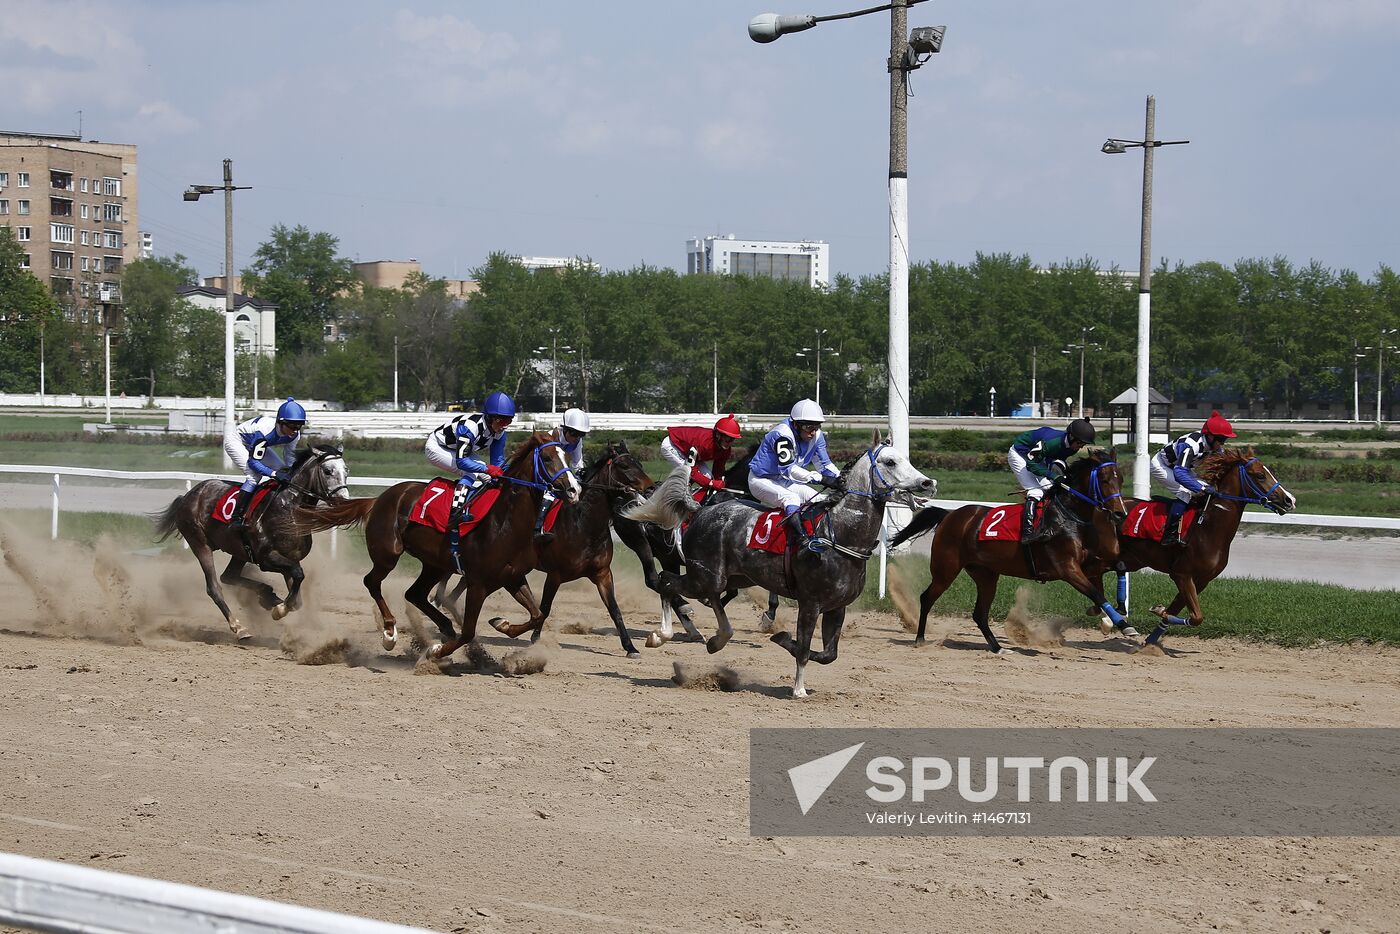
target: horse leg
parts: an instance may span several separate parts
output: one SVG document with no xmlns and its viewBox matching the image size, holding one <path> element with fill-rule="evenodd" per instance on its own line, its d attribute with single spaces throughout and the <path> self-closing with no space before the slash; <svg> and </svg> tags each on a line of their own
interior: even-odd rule
<svg viewBox="0 0 1400 934">
<path fill-rule="evenodd" d="M 729 642 L 733 635 L 734 631 L 725 611 L 720 593 L 715 593 L 710 601 L 718 623 L 718 632 L 707 641 L 707 651 L 711 654 L 718 652 Z"/>
<path fill-rule="evenodd" d="M 1188 572 L 1173 574 L 1173 579 L 1178 588 L 1178 594 L 1169 607 L 1155 606 L 1151 610 L 1161 621 L 1148 636 L 1146 644 L 1158 644 L 1170 625 L 1186 625 L 1199 626 L 1205 621 L 1199 605 L 1199 598 L 1194 576 Z M 1183 605 L 1189 606 L 1189 618 L 1183 618 L 1174 614 L 1180 611 Z"/>
<path fill-rule="evenodd" d="M 436 624 L 446 643 L 456 642 L 457 637 L 450 619 L 429 600 L 429 596 L 441 573 L 441 569 L 424 564 L 420 574 L 405 592 L 405 598 L 408 603 L 415 607 Z M 429 649 L 429 656 L 433 658 L 444 658 L 451 654 L 451 651 L 436 655 L 434 650 L 442 647 L 442 643 Z"/>
<path fill-rule="evenodd" d="M 829 664 L 837 658 L 837 649 L 847 609 L 843 607 L 822 613 L 822 629 L 823 647 L 820 653 L 810 653 L 809 660 L 820 664 Z"/>
<path fill-rule="evenodd" d="M 250 579 L 243 576 L 242 571 L 247 563 L 246 557 L 233 556 L 219 579 L 221 584 L 251 591 L 256 594 L 260 605 L 264 608 L 271 609 L 279 605 L 280 599 L 273 587 L 263 582 Z"/>
<path fill-rule="evenodd" d="M 630 660 L 640 658 L 640 654 L 631 640 L 626 628 L 622 614 L 616 600 L 613 578 L 609 567 L 603 567 L 593 580 L 618 633 L 622 649 Z M 547 590 L 545 600 L 547 605 L 552 595 Z"/>
<path fill-rule="evenodd" d="M 962 568 L 954 562 L 939 562 L 931 560 L 931 582 L 920 597 L 920 613 L 914 647 L 922 647 L 925 643 L 926 625 L 928 616 L 934 604 L 950 586 Z"/>
<path fill-rule="evenodd" d="M 280 620 L 286 617 L 288 613 L 299 605 L 299 593 L 304 577 L 304 572 L 298 562 L 274 559 L 266 556 L 259 568 L 268 571 L 282 573 L 287 582 L 288 596 L 271 609 L 271 614 L 274 620 Z"/>
<path fill-rule="evenodd" d="M 995 596 L 998 574 L 988 569 L 979 567 L 968 567 L 967 571 L 977 585 L 977 597 L 973 613 L 973 618 L 993 653 L 1001 656 L 1005 652 L 990 627 L 989 622 L 990 609 Z"/>
<path fill-rule="evenodd" d="M 796 659 L 796 671 L 793 689 L 793 696 L 800 699 L 809 695 L 805 687 L 805 667 L 810 655 L 810 647 L 819 611 L 817 606 L 805 601 L 799 601 L 796 626 L 796 638 L 786 632 L 781 632 L 771 637 L 771 641 L 787 650 Z"/>
<path fill-rule="evenodd" d="M 205 541 L 191 541 L 187 538 L 191 548 L 205 575 L 207 593 L 222 613 L 231 631 L 240 642 L 250 639 L 252 635 L 230 611 L 223 594 L 219 579 L 216 575 L 213 553 Z"/>
<path fill-rule="evenodd" d="M 488 595 L 481 585 L 474 583 L 469 586 L 464 595 L 462 618 L 464 622 L 460 637 L 450 637 L 444 642 L 428 647 L 427 658 L 438 660 L 449 658 L 454 652 L 474 639 L 476 626 L 480 611 Z M 425 597 L 432 584 L 426 584 L 422 592 Z M 446 617 L 441 618 L 446 623 Z"/>
<path fill-rule="evenodd" d="M 531 615 L 527 621 L 517 624 L 512 624 L 500 616 L 489 621 L 490 625 L 499 632 L 515 639 L 527 631 L 532 631 L 531 642 L 538 641 L 554 597 L 561 583 L 553 573 L 547 576 L 542 603 L 537 607 L 534 601 L 532 591 L 524 583 L 511 590 L 511 596 Z"/>
<path fill-rule="evenodd" d="M 1073 562 L 1066 562 L 1059 568 L 1062 579 L 1099 606 L 1111 624 L 1119 630 L 1122 636 L 1131 639 L 1137 639 L 1139 634 L 1132 626 L 1128 625 L 1125 618 L 1109 601 L 1100 587 L 1089 579 L 1078 564 Z"/>
</svg>

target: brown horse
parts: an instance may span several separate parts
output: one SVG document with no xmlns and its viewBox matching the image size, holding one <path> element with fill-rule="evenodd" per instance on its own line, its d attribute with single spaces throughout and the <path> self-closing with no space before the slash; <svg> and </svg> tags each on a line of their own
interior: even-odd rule
<svg viewBox="0 0 1400 934">
<path fill-rule="evenodd" d="M 531 641 L 538 640 L 560 584 L 586 577 L 593 582 L 616 628 L 623 649 L 630 659 L 640 657 L 627 631 L 615 594 L 611 566 L 613 547 L 610 521 L 621 508 L 636 501 L 641 493 L 654 485 L 639 461 L 628 450 L 623 442 L 608 445 L 605 454 L 586 470 L 582 494 L 576 504 L 561 504 L 553 529 L 553 539 L 538 547 L 538 568 L 548 574 L 537 617 L 520 624 L 491 621 L 497 630 L 514 638 L 531 631 Z M 459 594 L 454 592 L 450 601 L 454 605 Z M 457 588 L 462 589 L 466 584 L 465 579 Z"/>
<path fill-rule="evenodd" d="M 979 541 L 979 530 L 985 517 L 997 507 L 970 505 L 951 510 L 931 506 L 916 513 L 909 525 L 889 542 L 892 548 L 930 528 L 937 527 L 930 551 L 931 582 L 920 598 L 920 614 L 915 645 L 924 645 L 927 616 L 936 600 L 946 591 L 961 570 L 965 570 L 978 586 L 973 618 L 992 651 L 1002 653 L 1002 647 L 989 626 L 989 613 L 1000 574 L 1029 579 L 1063 580 L 1095 602 L 1128 637 L 1136 636 L 1100 590 L 1101 576 L 1091 578 L 1085 568 L 1111 566 L 1117 559 L 1116 525 L 1126 515 L 1121 494 L 1122 477 L 1111 450 L 1088 449 L 1070 462 L 1067 475 L 1050 496 L 1041 521 L 1058 525 L 1060 530 L 1041 542 L 1030 546 L 1035 551 L 1030 555 L 1019 541 Z"/>
<path fill-rule="evenodd" d="M 241 535 L 213 518 L 214 505 L 234 484 L 214 479 L 199 482 L 153 518 L 159 542 L 179 531 L 204 571 L 207 592 L 239 641 L 252 635 L 229 610 L 220 583 L 253 590 L 277 620 L 299 605 L 299 593 L 304 577 L 300 563 L 312 549 L 311 535 L 287 528 L 281 520 L 296 508 L 310 506 L 318 502 L 348 498 L 348 473 L 341 450 L 327 444 L 301 450 L 291 467 L 292 485 L 273 491 L 247 523 L 247 548 Z M 242 577 L 242 569 L 251 560 L 262 570 L 282 574 L 289 590 L 286 599 L 279 599 L 270 585 Z M 215 577 L 214 550 L 233 556 L 222 575 Z"/>
<path fill-rule="evenodd" d="M 1204 620 L 1198 596 L 1227 566 L 1231 544 L 1237 532 L 1246 505 L 1256 504 L 1282 516 L 1296 508 L 1296 498 L 1277 480 L 1272 472 L 1255 456 L 1251 448 L 1229 450 L 1203 458 L 1196 472 L 1199 478 L 1211 486 L 1215 492 L 1206 495 L 1182 545 L 1165 546 L 1158 541 L 1119 535 L 1119 563 L 1108 562 L 1097 573 L 1117 568 L 1120 579 L 1119 594 L 1127 590 L 1123 583 L 1126 573 L 1148 567 L 1172 576 L 1178 593 L 1169 605 L 1153 607 L 1152 612 L 1162 620 L 1145 641 L 1156 645 L 1171 624 L 1199 626 Z M 1183 608 L 1189 608 L 1189 619 L 1176 616 Z M 1140 501 L 1127 499 L 1129 511 Z"/>
<path fill-rule="evenodd" d="M 372 567 L 363 580 L 382 618 L 382 642 L 387 651 L 397 644 L 397 622 L 382 595 L 381 585 L 405 551 L 421 561 L 422 571 L 405 593 L 406 600 L 435 622 L 445 641 L 428 648 L 430 658 L 446 658 L 474 638 L 478 615 L 485 598 L 500 588 L 508 588 L 533 616 L 538 615 L 525 575 L 536 566 L 537 556 L 532 540 L 535 519 L 546 487 L 553 486 L 570 502 L 578 501 L 579 485 L 566 464 L 560 444 L 547 432 L 534 432 L 515 451 L 503 475 L 494 482 L 502 486 L 500 498 L 460 544 L 461 563 L 467 571 L 461 636 L 454 631 L 451 620 L 428 599 L 431 589 L 455 569 L 447 534 L 408 520 L 427 484 L 413 480 L 393 485 L 376 497 L 355 499 L 314 510 L 299 510 L 291 522 L 302 533 L 363 524 Z"/>
</svg>

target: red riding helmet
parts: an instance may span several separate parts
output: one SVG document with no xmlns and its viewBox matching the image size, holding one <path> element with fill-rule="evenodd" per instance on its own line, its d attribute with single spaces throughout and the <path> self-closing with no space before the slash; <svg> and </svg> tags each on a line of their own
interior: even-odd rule
<svg viewBox="0 0 1400 934">
<path fill-rule="evenodd" d="M 1226 419 L 1216 409 L 1202 427 L 1202 432 L 1216 437 L 1229 438 L 1236 437 L 1230 422 Z"/>
<path fill-rule="evenodd" d="M 737 440 L 742 436 L 739 424 L 733 413 L 718 420 L 714 426 L 714 431 L 718 433 Z"/>
</svg>

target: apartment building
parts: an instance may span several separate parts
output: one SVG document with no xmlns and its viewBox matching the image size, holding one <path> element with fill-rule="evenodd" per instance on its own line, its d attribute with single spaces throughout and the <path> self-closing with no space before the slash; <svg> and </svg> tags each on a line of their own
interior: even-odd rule
<svg viewBox="0 0 1400 934">
<path fill-rule="evenodd" d="M 24 251 L 24 265 L 49 286 L 69 317 L 84 323 L 101 321 L 100 304 L 119 302 L 122 269 L 140 256 L 140 238 L 136 235 L 138 192 L 136 146 L 83 140 L 76 135 L 0 131 L 0 226 L 8 227 Z"/>
<path fill-rule="evenodd" d="M 740 240 L 733 234 L 692 239 L 687 241 L 687 273 L 743 275 L 806 283 L 813 288 L 827 288 L 830 282 L 830 250 L 827 241 L 784 241 Z"/>
</svg>

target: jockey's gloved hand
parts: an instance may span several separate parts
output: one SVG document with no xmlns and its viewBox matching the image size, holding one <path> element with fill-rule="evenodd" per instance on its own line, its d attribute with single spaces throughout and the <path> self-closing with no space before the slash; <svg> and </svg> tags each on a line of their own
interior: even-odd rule
<svg viewBox="0 0 1400 934">
<path fill-rule="evenodd" d="M 486 472 L 490 478 L 499 478 L 503 476 L 505 472 L 503 468 L 494 464 L 487 465 Z"/>
<path fill-rule="evenodd" d="M 280 469 L 274 472 L 273 477 L 277 483 L 283 486 L 291 485 L 292 480 L 292 476 L 289 470 Z"/>
<path fill-rule="evenodd" d="M 709 481 L 710 488 L 714 490 L 725 490 L 725 481 L 721 478 L 717 478 Z"/>
<path fill-rule="evenodd" d="M 845 484 L 841 477 L 823 474 L 819 477 L 819 481 L 822 486 L 829 489 L 838 490 L 844 489 Z"/>
<path fill-rule="evenodd" d="M 1067 464 L 1062 460 L 1055 460 L 1050 466 L 1051 476 L 1057 479 L 1063 477 L 1067 472 Z"/>
</svg>

